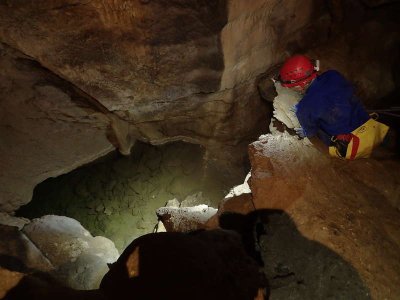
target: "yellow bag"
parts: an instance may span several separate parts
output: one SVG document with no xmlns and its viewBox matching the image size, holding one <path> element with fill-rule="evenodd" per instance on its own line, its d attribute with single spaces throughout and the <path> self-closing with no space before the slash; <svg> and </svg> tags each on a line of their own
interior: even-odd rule
<svg viewBox="0 0 400 300">
<path fill-rule="evenodd" d="M 353 131 L 351 133 L 352 137 L 347 147 L 346 156 L 344 157 L 339 153 L 338 149 L 334 146 L 329 146 L 329 152 L 331 156 L 346 159 L 353 160 L 359 158 L 369 158 L 374 148 L 382 142 L 386 135 L 389 129 L 387 125 L 381 123 L 372 118 L 365 123 Z"/>
</svg>

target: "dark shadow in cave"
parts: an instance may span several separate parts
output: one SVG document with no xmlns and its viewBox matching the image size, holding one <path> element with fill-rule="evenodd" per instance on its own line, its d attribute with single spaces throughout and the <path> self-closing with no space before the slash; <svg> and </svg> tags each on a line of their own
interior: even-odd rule
<svg viewBox="0 0 400 300">
<path fill-rule="evenodd" d="M 125 250 L 116 263 L 112 264 L 109 271 L 104 277 L 99 290 L 81 291 L 66 288 L 50 278 L 27 275 L 13 288 L 8 291 L 5 300 L 60 299 L 80 299 L 84 300 L 95 299 L 133 299 L 152 300 L 167 299 L 182 300 L 186 299 L 201 300 L 205 299 L 254 300 L 256 296 L 264 287 L 265 281 L 257 265 L 244 251 L 240 237 L 237 233 L 227 230 L 201 230 L 189 233 L 169 232 L 149 234 L 140 237 L 131 243 Z"/>
<path fill-rule="evenodd" d="M 240 236 L 231 230 L 200 230 L 189 233 L 169 232 L 150 234 L 139 237 L 127 247 L 116 263 L 111 266 L 109 271 L 103 278 L 100 288 L 110 299 L 126 299 L 126 295 L 132 295 L 132 298 L 153 300 L 160 299 L 168 299 L 183 300 L 189 299 L 200 300 L 209 299 L 254 300 L 259 290 L 264 288 L 264 280 L 256 262 L 247 255 L 242 246 Z"/>
<path fill-rule="evenodd" d="M 222 228 L 236 231 L 241 233 L 246 251 L 256 260 L 262 258 L 265 274 L 269 283 L 271 300 L 292 299 L 371 299 L 369 290 L 354 267 L 337 254 L 322 244 L 308 239 L 302 235 L 289 215 L 281 210 L 264 209 L 266 210 L 257 210 L 246 215 L 228 212 L 221 215 L 219 221 Z"/>
<path fill-rule="evenodd" d="M 109 300 L 98 290 L 76 290 L 66 287 L 55 281 L 52 278 L 42 277 L 36 274 L 32 275 L 28 275 L 23 277 L 14 288 L 10 289 L 2 300 L 55 300 L 53 299 L 62 300 Z"/>
<path fill-rule="evenodd" d="M 76 299 L 102 299 L 103 295 L 111 299 L 126 299 L 126 295 L 130 295 L 136 299 L 222 299 L 253 300 L 259 288 L 266 288 L 266 282 L 259 272 L 259 265 L 246 252 L 254 246 L 259 250 L 265 265 L 263 270 L 269 282 L 270 300 L 297 299 L 370 299 L 369 291 L 354 268 L 341 257 L 320 243 L 308 239 L 301 235 L 290 216 L 281 210 L 259 210 L 246 215 L 234 213 L 225 213 L 220 218 L 220 224 L 225 230 L 196 231 L 188 234 L 175 232 L 148 234 L 135 239 L 124 251 L 116 263 L 112 264 L 109 271 L 103 278 L 99 291 L 76 291 L 51 285 L 39 278 L 27 277 L 8 293 L 8 299 L 26 299 L 27 292 L 31 295 L 39 295 L 43 298 L 28 298 L 32 299 L 50 299 L 48 292 L 53 296 L 60 292 Z M 244 249 L 242 242 L 248 243 Z M 253 257 L 254 251 L 249 252 Z"/>
</svg>

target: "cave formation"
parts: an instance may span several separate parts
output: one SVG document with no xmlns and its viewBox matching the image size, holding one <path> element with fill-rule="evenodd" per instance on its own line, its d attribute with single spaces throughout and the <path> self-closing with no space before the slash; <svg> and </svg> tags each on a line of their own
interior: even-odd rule
<svg viewBox="0 0 400 300">
<path fill-rule="evenodd" d="M 289 134 L 268 135 L 275 91 L 271 80 L 286 57 L 301 52 L 320 60 L 322 70 L 337 69 L 352 82 L 367 109 L 373 111 L 399 106 L 400 64 L 399 0 L 327 0 L 323 1 L 213 0 L 88 1 L 50 0 L 35 2 L 5 0 L 0 3 L 0 227 L 3 240 L 0 244 L 0 276 L 5 279 L 0 285 L 0 298 L 19 284 L 42 299 L 63 293 L 67 297 L 87 299 L 108 299 L 98 286 L 110 263 L 114 262 L 132 239 L 149 232 L 157 223 L 155 210 L 174 198 L 181 202 L 189 198 L 190 205 L 206 204 L 218 208 L 218 212 L 202 225 L 185 216 L 193 229 L 232 229 L 247 234 L 254 229 L 235 214 L 246 214 L 262 223 L 265 230 L 257 245 L 264 263 L 263 269 L 271 291 L 270 299 L 354 299 L 397 299 L 400 295 L 400 180 L 398 155 L 379 149 L 372 158 L 349 163 L 329 158 L 318 143 L 305 144 Z M 185 231 L 172 221 L 181 208 L 169 207 L 168 216 L 162 216 L 167 230 Z M 34 270 L 50 274 L 67 286 L 59 289 L 47 279 L 30 275 Z M 251 176 L 242 195 L 233 191 L 224 199 L 230 189 L 244 181 L 248 171 Z M 108 227 L 98 219 L 99 214 L 106 219 L 117 214 L 122 222 Z M 143 185 L 150 178 L 159 180 L 160 184 Z M 398 118 L 391 117 L 391 125 L 398 128 Z M 75 205 L 90 213 L 86 215 L 74 209 Z M 131 222 L 136 213 L 144 221 Z M 134 231 L 124 231 L 124 227 L 136 226 Z M 119 230 L 124 233 L 116 239 L 114 233 Z M 146 208 L 136 205 L 139 198 Z"/>
</svg>

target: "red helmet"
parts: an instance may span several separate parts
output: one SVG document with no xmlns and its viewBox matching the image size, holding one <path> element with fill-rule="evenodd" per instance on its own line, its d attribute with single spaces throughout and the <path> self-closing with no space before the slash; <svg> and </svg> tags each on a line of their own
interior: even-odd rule
<svg viewBox="0 0 400 300">
<path fill-rule="evenodd" d="M 317 76 L 317 72 L 313 64 L 309 58 L 303 55 L 294 55 L 285 61 L 280 71 L 280 80 L 283 87 L 291 87 L 298 86 L 303 87 L 310 82 Z"/>
</svg>

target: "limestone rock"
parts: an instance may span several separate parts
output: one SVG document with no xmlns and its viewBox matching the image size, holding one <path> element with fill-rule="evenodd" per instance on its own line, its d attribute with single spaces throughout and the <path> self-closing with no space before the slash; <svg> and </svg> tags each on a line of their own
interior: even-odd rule
<svg viewBox="0 0 400 300">
<path fill-rule="evenodd" d="M 52 272 L 53 276 L 70 287 L 77 289 L 93 289 L 97 287 L 102 277 L 107 271 L 107 263 L 113 263 L 118 257 L 118 252 L 111 241 L 103 237 L 94 237 L 75 220 L 70 218 L 58 216 L 45 216 L 39 219 L 35 219 L 22 230 L 46 256 L 56 269 Z"/>
<path fill-rule="evenodd" d="M 0 211 L 11 212 L 30 201 L 34 186 L 47 178 L 59 175 L 68 172 L 115 149 L 106 138 L 107 121 L 101 118 L 102 114 L 82 103 L 82 97 L 72 90 L 68 84 L 41 67 L 35 62 L 23 55 L 0 44 L 0 137 L 0 154 L 2 158 L 0 162 Z"/>
<path fill-rule="evenodd" d="M 165 227 L 168 232 L 186 232 L 204 228 L 204 224 L 217 212 L 217 209 L 210 207 L 206 205 L 198 205 L 191 207 L 166 207 L 158 208 L 156 212 L 157 216 L 163 223 Z"/>
<path fill-rule="evenodd" d="M 373 158 L 354 161 L 344 161 L 329 157 L 326 149 L 298 139 L 285 133 L 278 133 L 274 135 L 263 135 L 249 147 L 249 151 L 252 167 L 250 183 L 254 203 L 257 210 L 278 210 L 287 215 L 286 219 L 292 219 L 290 226 L 295 227 L 304 238 L 317 242 L 333 251 L 355 269 L 352 276 L 357 273 L 365 284 L 369 294 L 359 294 L 359 297 L 370 299 L 394 299 L 400 296 L 400 214 L 397 200 L 393 200 L 393 195 L 398 195 L 398 188 L 400 181 L 400 161 L 389 158 L 382 158 L 378 160 Z M 300 293 L 297 299 L 314 298 Z M 276 235 L 283 237 L 287 236 L 281 232 Z M 286 221 L 277 221 L 283 226 Z M 352 287 L 348 286 L 346 291 L 351 291 Z M 316 288 L 314 296 L 320 292 Z M 279 249 L 276 254 L 279 258 Z"/>
<path fill-rule="evenodd" d="M 251 173 L 249 172 L 246 177 L 243 184 L 238 185 L 232 188 L 231 189 L 227 195 L 226 194 L 225 199 L 230 198 L 235 196 L 239 196 L 243 194 L 251 193 L 250 186 L 249 188 L 248 181 L 251 175 Z"/>
<path fill-rule="evenodd" d="M 273 117 L 284 124 L 290 129 L 301 127 L 296 115 L 294 111 L 294 106 L 301 100 L 301 95 L 292 90 L 282 87 L 280 83 L 276 81 L 275 86 L 278 94 L 275 98 L 273 102 L 274 111 L 273 112 Z"/>
</svg>

